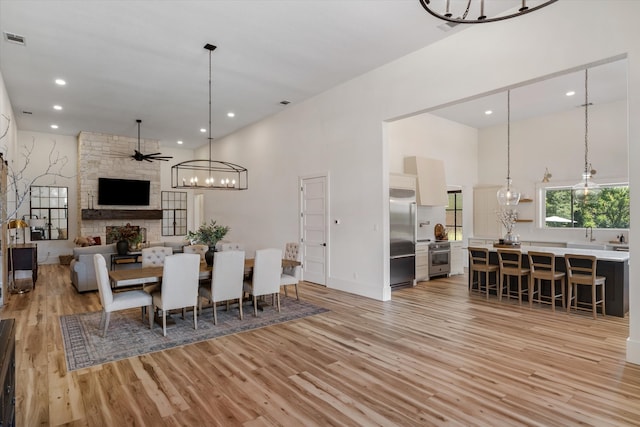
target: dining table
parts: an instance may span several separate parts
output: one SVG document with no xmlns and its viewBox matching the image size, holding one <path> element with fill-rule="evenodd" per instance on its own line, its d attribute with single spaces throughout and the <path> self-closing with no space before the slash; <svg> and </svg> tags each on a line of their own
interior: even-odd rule
<svg viewBox="0 0 640 427">
<path fill-rule="evenodd" d="M 114 270 L 108 271 L 112 289 L 117 289 L 120 287 L 128 287 L 138 285 L 160 282 L 163 274 L 164 266 L 158 266 L 154 267 L 146 267 L 118 270 Z M 199 280 L 205 280 L 210 278 L 212 273 L 213 267 L 209 266 L 204 262 L 200 263 Z M 294 267 L 302 264 L 299 261 L 286 259 L 282 259 L 282 267 Z M 252 270 L 255 264 L 255 258 L 246 258 L 244 263 L 245 265 L 245 270 Z"/>
</svg>

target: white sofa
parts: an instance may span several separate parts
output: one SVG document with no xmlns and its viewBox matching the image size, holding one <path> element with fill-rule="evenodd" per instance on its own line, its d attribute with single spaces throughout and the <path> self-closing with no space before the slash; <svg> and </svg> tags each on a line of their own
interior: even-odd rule
<svg viewBox="0 0 640 427">
<path fill-rule="evenodd" d="M 78 292 L 94 291 L 98 289 L 95 270 L 93 260 L 93 255 L 97 253 L 101 254 L 105 259 L 108 266 L 111 262 L 111 255 L 117 253 L 116 244 L 112 244 L 81 247 L 77 247 L 73 249 L 73 259 L 70 265 L 70 276 L 71 282 Z M 148 246 L 160 246 L 171 247 L 174 253 L 182 252 L 184 242 L 153 242 Z M 140 268 L 140 264 L 123 264 L 119 268 Z"/>
</svg>

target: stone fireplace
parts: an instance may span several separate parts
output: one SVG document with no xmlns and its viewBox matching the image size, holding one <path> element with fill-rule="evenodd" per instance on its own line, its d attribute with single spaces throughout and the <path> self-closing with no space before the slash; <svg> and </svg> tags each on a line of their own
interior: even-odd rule
<svg viewBox="0 0 640 427">
<path fill-rule="evenodd" d="M 146 229 L 147 241 L 161 241 L 161 175 L 160 162 L 138 162 L 130 157 L 137 146 L 137 139 L 97 133 L 81 132 L 78 137 L 78 209 L 77 213 L 79 236 L 99 236 L 103 242 L 107 243 L 107 227 L 123 226 L 128 223 Z M 149 206 L 125 206 L 106 206 L 98 205 L 98 181 L 99 177 L 146 180 L 150 181 L 150 191 Z M 158 140 L 141 139 L 142 152 L 160 152 Z"/>
</svg>

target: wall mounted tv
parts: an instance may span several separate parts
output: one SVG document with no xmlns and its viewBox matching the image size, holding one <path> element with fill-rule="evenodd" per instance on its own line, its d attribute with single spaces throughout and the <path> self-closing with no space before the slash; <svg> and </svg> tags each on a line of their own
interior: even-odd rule
<svg viewBox="0 0 640 427">
<path fill-rule="evenodd" d="M 146 180 L 133 180 L 123 179 L 99 178 L 98 183 L 98 205 L 115 205 L 138 206 L 148 206 L 150 198 L 150 181 Z"/>
</svg>

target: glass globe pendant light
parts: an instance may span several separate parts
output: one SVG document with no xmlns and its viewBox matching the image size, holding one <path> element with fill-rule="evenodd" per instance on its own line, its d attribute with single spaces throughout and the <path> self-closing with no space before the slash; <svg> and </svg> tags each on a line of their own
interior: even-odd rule
<svg viewBox="0 0 640 427">
<path fill-rule="evenodd" d="M 582 174 L 582 180 L 573 186 L 574 196 L 579 199 L 583 199 L 596 196 L 600 190 L 600 186 L 594 182 L 593 183 L 592 176 L 597 172 L 592 169 L 591 165 L 588 160 L 588 109 L 589 105 L 588 98 L 588 70 L 585 68 L 585 105 L 584 103 L 585 111 L 585 145 L 584 166 L 584 170 Z"/>
<path fill-rule="evenodd" d="M 518 204 L 521 196 L 520 192 L 513 187 L 510 175 L 510 89 L 507 92 L 507 174 L 505 186 L 501 188 L 497 191 L 497 199 L 500 206 L 514 206 Z"/>
</svg>

